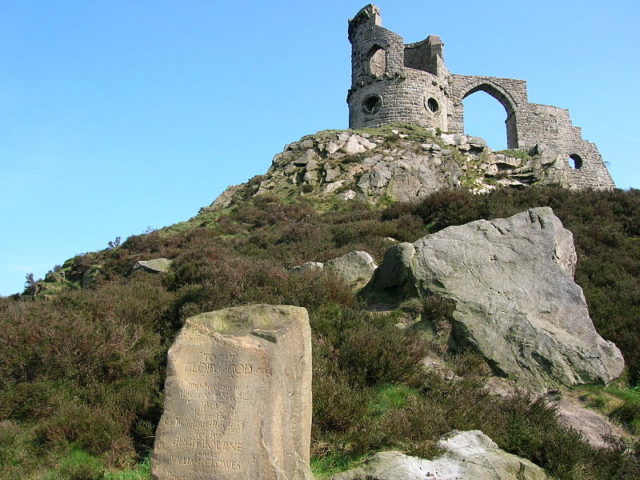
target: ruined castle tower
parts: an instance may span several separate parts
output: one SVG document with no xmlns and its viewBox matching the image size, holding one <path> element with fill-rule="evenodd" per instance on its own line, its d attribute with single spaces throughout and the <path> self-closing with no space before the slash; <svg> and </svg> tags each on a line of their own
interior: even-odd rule
<svg viewBox="0 0 640 480">
<path fill-rule="evenodd" d="M 374 127 L 392 123 L 410 123 L 438 129 L 444 132 L 463 133 L 463 99 L 478 91 L 484 91 L 502 104 L 507 114 L 506 124 L 508 149 L 550 148 L 566 157 L 566 169 L 571 185 L 577 188 L 609 189 L 615 186 L 595 144 L 582 139 L 580 128 L 573 126 L 568 110 L 552 106 L 529 103 L 526 81 L 494 77 L 449 74 L 444 59 L 443 43 L 438 36 L 431 35 L 420 42 L 405 45 L 402 37 L 382 27 L 380 8 L 367 4 L 349 23 L 348 33 L 352 48 L 352 84 L 347 96 L 350 128 Z"/>
</svg>

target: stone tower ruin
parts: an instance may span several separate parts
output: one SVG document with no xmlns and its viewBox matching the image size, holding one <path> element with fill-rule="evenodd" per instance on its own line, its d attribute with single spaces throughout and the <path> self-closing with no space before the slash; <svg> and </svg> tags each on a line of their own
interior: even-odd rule
<svg viewBox="0 0 640 480">
<path fill-rule="evenodd" d="M 368 4 L 349 21 L 348 33 L 352 48 L 352 84 L 347 96 L 350 128 L 374 127 L 392 123 L 410 123 L 454 133 L 464 133 L 463 114 L 463 99 L 478 91 L 484 91 L 502 104 L 507 114 L 506 124 L 508 148 L 528 150 L 534 147 L 551 149 L 566 156 L 565 166 L 570 185 L 576 188 L 610 189 L 616 187 L 595 144 L 582 139 L 580 128 L 573 126 L 568 110 L 553 106 L 529 103 L 526 82 L 518 79 L 450 74 L 444 61 L 444 45 L 438 36 L 432 35 L 417 43 L 405 44 L 402 37 L 382 27 L 380 8 Z"/>
</svg>

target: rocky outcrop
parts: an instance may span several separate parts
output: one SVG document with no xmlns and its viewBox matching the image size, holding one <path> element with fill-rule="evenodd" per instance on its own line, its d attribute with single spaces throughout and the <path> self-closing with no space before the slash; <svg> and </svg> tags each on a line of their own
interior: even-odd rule
<svg viewBox="0 0 640 480">
<path fill-rule="evenodd" d="M 155 258 L 157 259 L 145 260 L 136 262 L 132 269 L 134 272 L 141 270 L 146 271 L 152 273 L 164 273 L 168 272 L 172 262 L 172 260 L 164 258 Z"/>
<path fill-rule="evenodd" d="M 446 453 L 433 460 L 426 460 L 405 455 L 397 451 L 383 452 L 374 455 L 361 466 L 349 471 L 334 475 L 331 480 L 423 480 L 427 479 L 440 480 L 545 480 L 549 479 L 544 470 L 530 461 L 503 451 L 487 436 L 477 431 L 455 432 L 445 436 L 437 444 Z"/>
<path fill-rule="evenodd" d="M 360 200 L 376 204 L 387 200 L 412 201 L 444 188 L 463 187 L 478 192 L 484 192 L 500 186 L 522 187 L 538 183 L 553 183 L 567 186 L 565 156 L 544 145 L 537 146 L 529 152 L 512 150 L 494 153 L 481 138 L 458 134 L 440 134 L 436 130 L 413 126 L 386 127 L 358 131 L 323 131 L 286 146 L 283 152 L 276 155 L 267 173 L 245 184 L 230 187 L 206 209 L 218 210 L 255 195 L 270 194 L 284 196 L 294 193 L 328 199 L 336 197 L 345 200 Z"/>
<path fill-rule="evenodd" d="M 516 383 L 507 379 L 496 377 L 489 377 L 483 389 L 489 393 L 504 398 L 511 398 L 524 395 L 532 399 L 542 399 L 544 403 L 553 409 L 560 424 L 579 433 L 583 440 L 596 448 L 610 448 L 615 447 L 629 438 L 629 433 L 619 425 L 614 423 L 601 413 L 585 406 L 571 391 L 553 390 L 540 394 L 526 390 Z"/>
<path fill-rule="evenodd" d="M 92 265 L 83 273 L 81 283 L 82 288 L 87 288 L 92 285 L 96 283 L 104 274 L 104 269 L 103 265 L 99 264 Z"/>
<path fill-rule="evenodd" d="M 33 298 L 48 299 L 64 291 L 73 290 L 80 288 L 87 288 L 104 279 L 104 268 L 102 264 L 77 264 L 75 258 L 67 260 L 62 266 L 57 266 L 46 274 L 44 279 L 33 283 L 25 294 L 31 295 Z"/>
<path fill-rule="evenodd" d="M 450 342 L 455 346 L 469 346 L 483 355 L 497 374 L 514 379 L 534 391 L 558 386 L 610 381 L 621 374 L 624 364 L 621 353 L 613 343 L 603 340 L 596 331 L 590 318 L 582 290 L 573 280 L 576 257 L 571 234 L 548 207 L 532 209 L 505 219 L 481 220 L 461 226 L 450 227 L 432 235 L 425 236 L 414 243 L 402 243 L 390 248 L 367 290 L 371 292 L 385 292 L 407 296 L 437 294 L 456 302 Z"/>
<path fill-rule="evenodd" d="M 324 263 L 320 262 L 309 262 L 293 267 L 291 271 L 298 271 L 319 270 L 328 272 L 338 277 L 345 283 L 353 287 L 361 287 L 368 283 L 377 267 L 374 259 L 369 253 L 362 251 L 352 251 L 344 255 L 328 261 Z"/>
<path fill-rule="evenodd" d="M 608 420 L 604 415 L 594 410 L 584 407 L 579 401 L 556 394 L 556 395 L 547 395 L 546 400 L 549 405 L 553 407 L 561 424 L 578 432 L 585 441 L 596 448 L 606 448 L 616 444 L 622 442 L 626 435 L 624 429 Z"/>
</svg>

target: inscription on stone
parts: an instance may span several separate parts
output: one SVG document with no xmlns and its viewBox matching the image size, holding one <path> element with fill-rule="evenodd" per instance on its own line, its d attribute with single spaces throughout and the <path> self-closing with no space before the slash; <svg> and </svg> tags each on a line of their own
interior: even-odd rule
<svg viewBox="0 0 640 480">
<path fill-rule="evenodd" d="M 168 354 L 168 367 L 165 385 L 165 408 L 157 430 L 154 448 L 152 474 L 157 480 L 260 480 L 264 479 L 311 480 L 309 460 L 311 417 L 311 347 L 308 317 L 304 308 L 289 306 L 251 305 L 202 314 L 188 319 Z"/>
</svg>

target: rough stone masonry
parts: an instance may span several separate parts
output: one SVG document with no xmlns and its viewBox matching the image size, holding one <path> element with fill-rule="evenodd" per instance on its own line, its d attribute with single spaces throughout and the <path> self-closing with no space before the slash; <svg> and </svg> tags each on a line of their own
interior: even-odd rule
<svg viewBox="0 0 640 480">
<path fill-rule="evenodd" d="M 444 61 L 444 45 L 438 36 L 432 35 L 420 42 L 405 45 L 402 37 L 382 27 L 380 8 L 368 4 L 349 23 L 349 39 L 352 45 L 352 84 L 347 97 L 350 115 L 349 128 L 375 127 L 393 123 L 409 123 L 438 129 L 444 132 L 463 133 L 463 99 L 478 91 L 484 91 L 499 101 L 507 112 L 506 124 L 508 148 L 527 150 L 537 145 L 544 145 L 565 156 L 565 167 L 571 186 L 577 188 L 609 189 L 616 187 L 595 144 L 582 139 L 580 128 L 573 126 L 567 109 L 528 102 L 527 83 L 521 80 L 483 76 L 456 75 L 449 72 Z"/>
<path fill-rule="evenodd" d="M 169 351 L 164 411 L 157 430 L 152 461 L 152 474 L 158 480 L 309 480 L 313 478 L 309 468 L 311 418 L 311 338 L 308 315 L 305 308 L 290 306 L 250 305 L 206 313 L 189 318 Z"/>
</svg>

